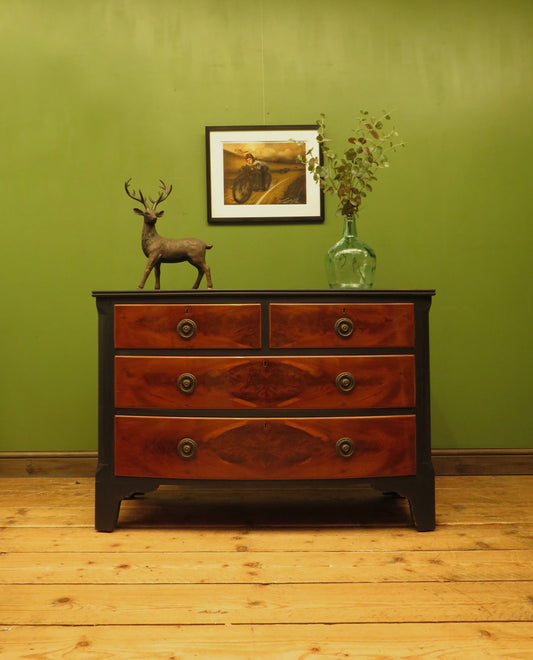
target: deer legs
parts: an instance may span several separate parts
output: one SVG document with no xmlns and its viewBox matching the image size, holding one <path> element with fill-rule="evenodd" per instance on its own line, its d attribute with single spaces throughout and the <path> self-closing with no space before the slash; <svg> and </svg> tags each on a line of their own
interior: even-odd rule
<svg viewBox="0 0 533 660">
<path fill-rule="evenodd" d="M 198 276 L 192 288 L 197 290 L 202 279 L 204 274 L 206 275 L 207 285 L 208 290 L 213 288 L 212 284 L 211 275 L 209 266 L 205 262 L 200 264 L 192 264 L 197 268 L 198 272 Z"/>
<path fill-rule="evenodd" d="M 147 279 L 153 268 L 155 271 L 155 277 L 156 281 L 155 285 L 155 289 L 160 289 L 160 263 L 157 259 L 157 256 L 153 256 L 148 259 L 148 262 L 142 279 L 138 286 L 138 289 L 143 289 Z"/>
<path fill-rule="evenodd" d="M 138 289 L 142 290 L 151 271 L 154 270 L 155 280 L 155 290 L 160 290 L 160 278 L 161 262 L 157 255 L 149 258 L 141 281 L 138 286 Z M 198 276 L 192 288 L 197 290 L 205 273 L 207 283 L 207 289 L 213 289 L 210 267 L 203 261 L 198 263 L 190 262 L 198 271 Z"/>
</svg>

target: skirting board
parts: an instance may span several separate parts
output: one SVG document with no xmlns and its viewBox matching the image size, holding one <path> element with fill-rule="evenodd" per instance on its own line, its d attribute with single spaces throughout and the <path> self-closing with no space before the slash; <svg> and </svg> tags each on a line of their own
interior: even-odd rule
<svg viewBox="0 0 533 660">
<path fill-rule="evenodd" d="M 435 449 L 432 453 L 436 476 L 473 475 L 498 475 L 533 474 L 533 449 L 484 449 L 472 450 L 450 449 Z M 75 452 L 0 452 L 0 477 L 94 477 L 97 463 L 97 451 L 77 451 Z"/>
</svg>

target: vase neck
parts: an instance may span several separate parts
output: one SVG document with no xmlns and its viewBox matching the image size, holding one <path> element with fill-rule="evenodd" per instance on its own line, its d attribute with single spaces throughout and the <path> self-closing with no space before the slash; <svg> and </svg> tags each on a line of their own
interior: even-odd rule
<svg viewBox="0 0 533 660">
<path fill-rule="evenodd" d="M 356 226 L 357 216 L 354 214 L 350 215 L 345 215 L 344 222 L 344 236 L 357 236 L 357 224 Z"/>
</svg>

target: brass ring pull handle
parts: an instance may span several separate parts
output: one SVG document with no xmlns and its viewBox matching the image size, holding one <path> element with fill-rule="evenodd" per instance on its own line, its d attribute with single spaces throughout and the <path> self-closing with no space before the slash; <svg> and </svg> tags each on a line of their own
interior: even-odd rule
<svg viewBox="0 0 533 660">
<path fill-rule="evenodd" d="M 183 373 L 178 377 L 177 382 L 177 387 L 180 392 L 186 395 L 192 395 L 196 389 L 198 383 L 196 378 L 193 374 L 187 373 Z"/>
<path fill-rule="evenodd" d="M 195 458 L 197 453 L 198 447 L 195 441 L 189 438 L 183 438 L 178 444 L 177 448 L 177 452 L 180 457 L 185 460 L 189 460 Z"/>
<path fill-rule="evenodd" d="M 355 378 L 351 373 L 347 372 L 341 372 L 336 378 L 335 384 L 339 392 L 344 393 L 348 393 L 352 391 L 355 387 Z"/>
<path fill-rule="evenodd" d="M 352 320 L 346 317 L 341 317 L 336 321 L 335 326 L 335 332 L 338 337 L 345 339 L 351 337 L 354 331 L 354 324 Z"/>
<path fill-rule="evenodd" d="M 179 336 L 180 337 L 185 340 L 189 340 L 194 337 L 197 332 L 197 326 L 195 322 L 191 319 L 186 318 L 181 320 L 178 324 L 176 329 Z"/>
<path fill-rule="evenodd" d="M 338 440 L 336 444 L 336 452 L 339 457 L 344 458 L 350 458 L 355 452 L 355 444 L 351 438 L 346 437 Z"/>
</svg>

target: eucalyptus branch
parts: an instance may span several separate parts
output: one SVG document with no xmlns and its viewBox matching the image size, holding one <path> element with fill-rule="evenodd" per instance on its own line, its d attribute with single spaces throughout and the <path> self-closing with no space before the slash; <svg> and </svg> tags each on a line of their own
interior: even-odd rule
<svg viewBox="0 0 533 660">
<path fill-rule="evenodd" d="M 361 110 L 358 125 L 353 131 L 354 135 L 348 139 L 349 147 L 339 156 L 328 146 L 331 141 L 326 135 L 325 114 L 321 115 L 317 122 L 317 141 L 322 152 L 323 161 L 310 149 L 299 161 L 306 164 L 307 168 L 313 175 L 314 179 L 325 193 L 336 193 L 339 202 L 338 215 L 348 215 L 357 214 L 364 198 L 373 190 L 372 183 L 377 181 L 376 170 L 389 167 L 387 153 L 405 145 L 403 142 L 395 141 L 399 134 L 394 127 L 385 130 L 386 123 L 391 122 L 391 116 L 386 111 L 379 119 L 369 116 L 368 111 Z"/>
</svg>

